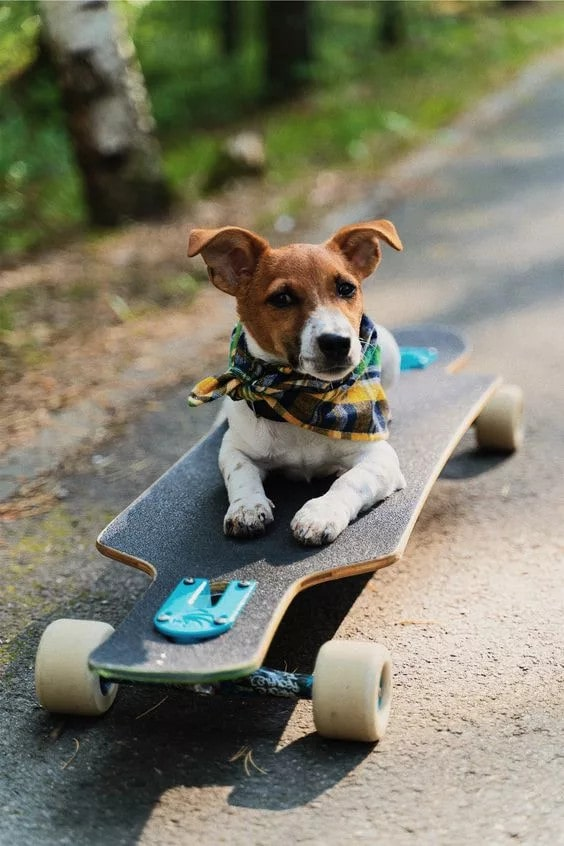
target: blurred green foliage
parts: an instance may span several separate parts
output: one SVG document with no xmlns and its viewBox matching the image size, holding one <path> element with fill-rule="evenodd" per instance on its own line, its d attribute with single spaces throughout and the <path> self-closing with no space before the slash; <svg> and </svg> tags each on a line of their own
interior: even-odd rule
<svg viewBox="0 0 564 846">
<path fill-rule="evenodd" d="M 166 172 L 179 198 L 190 199 L 199 194 L 206 172 L 227 129 L 242 126 L 257 128 L 265 135 L 271 184 L 284 183 L 314 169 L 337 167 L 359 168 L 373 174 L 392 157 L 452 118 L 462 107 L 518 69 L 532 55 L 562 42 L 564 34 L 564 3 L 540 3 L 526 13 L 504 14 L 496 3 L 459 3 L 425 0 L 405 1 L 407 42 L 386 52 L 378 47 L 378 3 L 355 0 L 311 3 L 315 55 L 307 93 L 294 103 L 264 108 L 264 72 L 263 4 L 258 0 L 238 3 L 236 50 L 227 51 L 221 29 L 222 3 L 209 0 L 198 2 L 161 2 L 146 0 L 115 0 L 126 17 L 143 69 L 163 147 Z M 79 183 L 53 73 L 39 47 L 40 21 L 33 0 L 0 3 L 0 251 L 7 257 L 43 245 L 85 223 Z"/>
<path fill-rule="evenodd" d="M 6 253 L 19 253 L 46 241 L 55 233 L 63 230 L 66 234 L 82 217 L 82 203 L 79 183 L 60 105 L 56 83 L 50 67 L 40 57 L 39 43 L 40 21 L 35 3 L 29 0 L 0 3 L 0 250 Z"/>
<path fill-rule="evenodd" d="M 263 47 L 260 39 L 261 19 L 261 3 L 254 0 L 239 3 L 238 48 L 232 55 L 226 56 L 223 50 L 221 32 L 221 2 L 151 2 L 140 7 L 133 3 L 123 3 L 152 100 L 155 118 L 161 134 L 187 132 L 197 127 L 224 125 L 238 118 L 254 106 L 261 97 Z"/>
<path fill-rule="evenodd" d="M 0 84 L 5 84 L 12 77 L 16 77 L 27 68 L 29 64 L 35 60 L 38 52 L 38 36 L 40 28 L 40 20 L 34 4 L 28 0 L 22 0 L 18 4 L 2 2 L 0 6 Z"/>
</svg>

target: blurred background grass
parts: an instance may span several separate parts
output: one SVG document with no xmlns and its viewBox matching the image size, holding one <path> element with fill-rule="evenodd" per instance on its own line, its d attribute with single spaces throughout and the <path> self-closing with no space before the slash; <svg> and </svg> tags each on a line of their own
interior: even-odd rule
<svg viewBox="0 0 564 846">
<path fill-rule="evenodd" d="M 179 204 L 199 197 L 225 134 L 240 128 L 255 128 L 264 135 L 270 186 L 285 185 L 311 171 L 337 167 L 374 176 L 394 157 L 422 140 L 485 92 L 514 74 L 530 57 L 564 42 L 564 4 L 559 2 L 529 3 L 508 10 L 494 2 L 407 1 L 402 4 L 406 36 L 394 49 L 384 49 L 377 33 L 384 3 L 355 0 L 311 3 L 313 58 L 300 96 L 275 105 L 266 101 L 264 69 L 263 1 L 253 0 L 237 4 L 239 17 L 235 47 L 226 51 L 220 17 L 222 2 L 129 2 L 121 0 L 117 4 L 125 16 L 138 53 L 152 103 L 167 176 Z M 0 256 L 11 262 L 28 252 L 85 230 L 87 217 L 54 74 L 40 47 L 40 18 L 34 1 L 0 2 Z"/>
</svg>

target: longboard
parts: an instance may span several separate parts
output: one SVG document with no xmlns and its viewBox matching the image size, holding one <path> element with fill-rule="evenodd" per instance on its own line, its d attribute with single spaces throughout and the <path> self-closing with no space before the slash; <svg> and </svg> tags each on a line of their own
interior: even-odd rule
<svg viewBox="0 0 564 846">
<path fill-rule="evenodd" d="M 463 338 L 445 327 L 423 326 L 395 331 L 400 346 L 435 348 L 437 359 L 427 367 L 405 371 L 390 398 L 392 408 L 391 441 L 399 456 L 408 487 L 362 515 L 331 544 L 320 548 L 301 547 L 291 536 L 290 519 L 307 499 L 322 494 L 330 483 L 324 479 L 307 484 L 276 477 L 267 480 L 266 491 L 276 506 L 275 521 L 262 538 L 241 541 L 223 536 L 222 525 L 228 499 L 217 465 L 217 454 L 224 432 L 224 425 L 209 434 L 108 525 L 98 538 L 97 547 L 107 557 L 137 568 L 152 576 L 152 584 L 117 630 L 89 656 L 90 668 L 103 679 L 146 682 L 201 684 L 247 676 L 260 667 L 277 628 L 292 599 L 305 588 L 329 580 L 377 570 L 401 558 L 414 525 L 434 483 L 457 444 L 501 384 L 499 377 L 460 371 L 471 351 Z M 256 587 L 232 628 L 218 637 L 190 644 L 172 642 L 155 629 L 153 618 L 179 582 L 198 577 L 218 584 L 233 580 L 256 582 Z"/>
</svg>

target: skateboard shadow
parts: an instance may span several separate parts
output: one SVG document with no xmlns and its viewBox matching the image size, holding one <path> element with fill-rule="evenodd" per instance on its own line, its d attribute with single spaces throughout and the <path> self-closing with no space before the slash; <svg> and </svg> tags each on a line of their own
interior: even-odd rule
<svg viewBox="0 0 564 846">
<path fill-rule="evenodd" d="M 260 778 L 237 779 L 228 800 L 230 805 L 247 808 L 282 811 L 309 803 L 337 784 L 364 761 L 374 751 L 374 745 L 326 740 L 310 729 L 307 733 L 284 744 L 284 735 L 289 722 L 294 718 L 300 727 L 305 721 L 310 727 L 309 706 L 299 705 L 300 713 L 295 714 L 296 703 L 283 702 L 280 711 L 284 724 L 284 729 L 275 747 L 268 752 L 258 765 L 264 770 Z M 373 574 L 364 574 L 334 582 L 329 582 L 312 587 L 296 596 L 286 613 L 265 659 L 265 665 L 310 673 L 317 653 L 323 643 L 335 636 L 343 620 Z M 261 699 L 260 708 L 279 710 L 280 704 Z"/>
<path fill-rule="evenodd" d="M 270 811 L 283 811 L 307 805 L 338 784 L 355 769 L 373 752 L 374 746 L 363 744 L 324 740 L 314 732 L 289 744 L 265 761 L 264 773 L 259 773 L 262 778 L 251 778 L 236 781 L 228 800 L 231 806 Z"/>
<path fill-rule="evenodd" d="M 170 813 L 170 802 L 189 828 L 200 810 L 196 805 L 208 790 L 222 808 L 230 806 L 269 811 L 301 807 L 335 786 L 373 752 L 373 745 L 326 741 L 314 733 L 308 704 L 264 697 L 200 697 L 184 689 L 147 686 L 123 686 L 113 708 L 101 719 L 66 718 L 41 711 L 35 702 L 31 667 L 40 627 L 36 624 L 18 638 L 22 647 L 17 665 L 18 708 L 6 693 L 6 713 L 12 713 L 8 756 L 14 807 L 27 814 L 39 842 L 94 842 L 132 844 L 164 814 Z M 316 586 L 297 596 L 288 610 L 267 656 L 270 665 L 311 672 L 318 646 L 332 637 L 370 577 L 366 575 Z M 123 611 L 118 595 L 106 605 L 108 619 L 118 618 Z M 93 610 L 82 607 L 84 617 Z M 56 840 L 46 835 L 56 831 Z"/>
<path fill-rule="evenodd" d="M 475 437 L 471 431 L 463 438 L 455 451 L 441 471 L 440 478 L 454 480 L 470 479 L 488 473 L 511 458 L 506 452 L 486 451 L 477 450 L 475 444 Z"/>
</svg>

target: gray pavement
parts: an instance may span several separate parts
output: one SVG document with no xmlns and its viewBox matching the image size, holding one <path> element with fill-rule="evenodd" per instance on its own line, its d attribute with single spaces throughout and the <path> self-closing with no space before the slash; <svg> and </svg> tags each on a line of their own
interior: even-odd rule
<svg viewBox="0 0 564 846">
<path fill-rule="evenodd" d="M 112 711 L 98 722 L 57 718 L 41 712 L 34 702 L 32 666 L 38 635 L 48 620 L 65 614 L 118 622 L 147 582 L 141 574 L 102 560 L 91 550 L 96 531 L 209 426 L 214 409 L 185 410 L 184 388 L 152 397 L 144 413 L 58 481 L 59 503 L 45 515 L 7 525 L 2 555 L 7 600 L 0 614 L 1 653 L 7 668 L 2 689 L 0 813 L 0 844 L 178 844 L 206 841 L 234 844 L 263 843 L 525 844 L 536 846 L 564 844 L 564 633 L 564 462 L 563 431 L 564 288 L 564 74 L 554 74 L 500 122 L 469 135 L 458 152 L 414 182 L 386 212 L 396 224 L 406 247 L 404 255 L 386 253 L 379 274 L 367 287 L 368 312 L 389 326 L 434 319 L 463 329 L 474 342 L 473 368 L 498 372 L 524 387 L 528 410 L 526 447 L 505 461 L 476 457 L 469 433 L 435 486 L 402 562 L 368 579 L 353 579 L 309 590 L 294 603 L 272 648 L 271 662 L 308 670 L 319 643 L 333 634 L 384 641 L 394 654 L 396 673 L 395 704 L 387 736 L 377 747 L 327 742 L 314 735 L 309 704 L 198 698 L 177 690 L 124 687 Z M 365 209 L 377 217 L 383 210 L 380 205 Z"/>
</svg>

